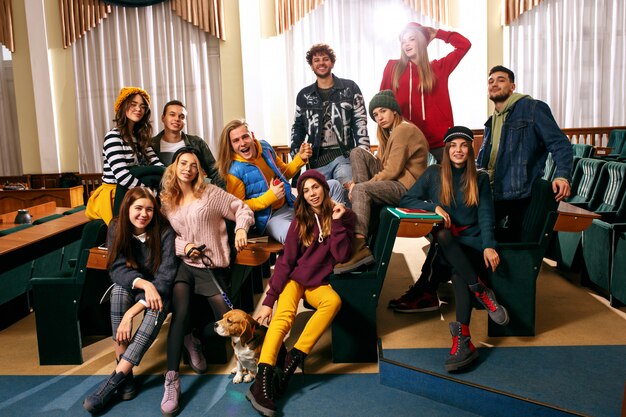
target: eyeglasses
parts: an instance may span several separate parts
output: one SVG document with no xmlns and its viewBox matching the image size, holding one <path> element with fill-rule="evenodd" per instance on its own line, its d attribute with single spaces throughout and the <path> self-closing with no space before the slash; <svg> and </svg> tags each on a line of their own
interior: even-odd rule
<svg viewBox="0 0 626 417">
<path fill-rule="evenodd" d="M 144 104 L 133 102 L 131 102 L 130 105 L 130 109 L 134 109 L 133 110 L 137 109 L 141 110 L 145 112 L 148 108 L 148 106 Z"/>
</svg>

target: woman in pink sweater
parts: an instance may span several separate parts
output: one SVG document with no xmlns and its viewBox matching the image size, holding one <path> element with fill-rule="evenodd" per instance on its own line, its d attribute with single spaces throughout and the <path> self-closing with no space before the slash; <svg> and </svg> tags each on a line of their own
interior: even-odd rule
<svg viewBox="0 0 626 417">
<path fill-rule="evenodd" d="M 172 292 L 172 318 L 167 344 L 167 354 L 168 370 L 166 374 L 165 391 L 161 406 L 164 415 L 172 415 L 177 412 L 180 392 L 180 383 L 178 375 L 179 364 L 183 348 L 194 371 L 200 373 L 206 372 L 206 361 L 202 353 L 201 343 L 188 330 L 190 300 L 193 293 L 206 297 L 216 318 L 221 318 L 229 308 L 224 297 L 222 288 L 229 279 L 230 250 L 225 219 L 235 222 L 235 247 L 238 252 L 247 244 L 247 232 L 254 223 L 254 215 L 250 208 L 240 200 L 216 186 L 204 182 L 206 175 L 200 166 L 198 151 L 190 147 L 183 147 L 174 154 L 173 161 L 163 176 L 161 198 L 163 210 L 176 233 L 175 246 L 176 254 L 182 259 Z M 204 327 L 200 336 L 213 333 L 212 323 Z"/>
<path fill-rule="evenodd" d="M 391 89 L 402 110 L 402 115 L 417 126 L 423 133 L 427 139 L 430 147 L 430 151 L 440 164 L 442 158 L 444 146 L 443 139 L 448 128 L 454 126 L 452 109 L 448 87 L 448 78 L 471 47 L 470 41 L 458 33 L 423 26 L 417 23 L 413 22 L 406 25 L 400 33 L 401 55 L 399 60 L 389 60 L 384 70 L 380 91 Z M 428 56 L 427 47 L 433 39 L 439 39 L 453 46 L 454 50 L 441 59 L 430 61 Z"/>
</svg>

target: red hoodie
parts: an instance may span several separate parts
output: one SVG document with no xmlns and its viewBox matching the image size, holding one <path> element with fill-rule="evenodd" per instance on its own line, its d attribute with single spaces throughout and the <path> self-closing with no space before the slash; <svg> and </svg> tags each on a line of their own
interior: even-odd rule
<svg viewBox="0 0 626 417">
<path fill-rule="evenodd" d="M 422 94 L 417 66 L 411 60 L 399 80 L 399 88 L 394 93 L 404 117 L 414 123 L 425 135 L 431 149 L 444 147 L 443 138 L 447 129 L 454 126 L 452 110 L 448 87 L 448 77 L 471 47 L 470 41 L 459 33 L 438 29 L 435 38 L 440 39 L 456 48 L 442 59 L 430 61 L 435 77 L 435 83 L 431 92 L 427 94 Z M 393 71 L 399 60 L 389 60 L 384 70 L 380 90 L 392 89 Z"/>
</svg>

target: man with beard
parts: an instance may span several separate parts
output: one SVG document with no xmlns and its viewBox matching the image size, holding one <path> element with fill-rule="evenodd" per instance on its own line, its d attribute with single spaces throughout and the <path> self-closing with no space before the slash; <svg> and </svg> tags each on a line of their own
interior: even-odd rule
<svg viewBox="0 0 626 417">
<path fill-rule="evenodd" d="M 507 239 L 517 240 L 520 235 L 524 214 L 529 205 L 532 186 L 535 180 L 542 176 L 549 151 L 556 164 L 555 176 L 552 185 L 556 200 L 560 201 L 570 196 L 570 186 L 573 157 L 572 147 L 568 139 L 559 128 L 547 104 L 526 95 L 514 92 L 515 88 L 513 71 L 503 66 L 495 66 L 489 71 L 488 86 L 489 99 L 495 103 L 495 111 L 485 124 L 484 139 L 477 160 L 477 166 L 488 170 L 492 182 L 496 219 L 497 225 L 504 221 Z"/>
<path fill-rule="evenodd" d="M 495 66 L 489 71 L 488 86 L 489 98 L 496 104 L 494 113 L 485 124 L 484 139 L 476 161 L 477 168 L 487 169 L 490 175 L 493 192 L 496 224 L 505 226 L 506 232 L 498 235 L 499 239 L 505 238 L 508 242 L 520 240 L 523 218 L 530 201 L 533 182 L 542 176 L 548 152 L 552 153 L 552 157 L 556 163 L 556 171 L 552 186 L 557 202 L 570 196 L 570 184 L 573 159 L 572 148 L 569 141 L 559 128 L 551 113 L 550 108 L 544 102 L 532 99 L 529 95 L 515 93 L 514 74 L 511 70 L 502 66 Z M 437 310 L 439 306 L 437 291 L 439 283 L 450 279 L 451 271 L 439 261 L 438 248 L 436 244 L 430 248 L 419 279 L 405 294 L 389 301 L 389 307 L 400 313 L 417 313 Z"/>
<path fill-rule="evenodd" d="M 363 96 L 357 84 L 351 80 L 336 77 L 332 72 L 336 58 L 334 51 L 327 44 L 316 44 L 311 47 L 306 55 L 306 59 L 316 77 L 316 82 L 302 89 L 297 95 L 295 120 L 291 132 L 291 155 L 297 154 L 303 141 L 312 144 L 313 154 L 309 161 L 309 168 L 317 169 L 328 179 L 338 180 L 346 191 L 352 183 L 352 172 L 349 155 L 351 150 L 358 146 L 369 151 L 370 145 L 367 130 L 367 114 Z M 347 190 L 342 200 L 347 201 Z"/>
<path fill-rule="evenodd" d="M 208 180 L 213 184 L 225 190 L 225 182 L 219 174 L 215 166 L 216 162 L 214 157 L 206 142 L 201 137 L 186 134 L 182 131 L 185 127 L 187 115 L 187 110 L 181 101 L 177 100 L 171 100 L 165 104 L 161 118 L 164 129 L 152 138 L 152 147 L 155 152 L 163 164 L 167 166 L 172 163 L 172 157 L 178 149 L 185 147 L 192 147 L 198 150 L 201 157 L 200 162 Z"/>
</svg>

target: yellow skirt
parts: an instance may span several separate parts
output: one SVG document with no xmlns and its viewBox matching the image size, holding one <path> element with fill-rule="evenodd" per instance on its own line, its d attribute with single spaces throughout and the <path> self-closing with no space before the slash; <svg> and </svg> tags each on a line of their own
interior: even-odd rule
<svg viewBox="0 0 626 417">
<path fill-rule="evenodd" d="M 102 219 L 108 226 L 113 217 L 112 209 L 117 185 L 115 184 L 109 184 L 103 183 L 95 190 L 94 190 L 87 203 L 85 214 L 90 220 Z"/>
</svg>

